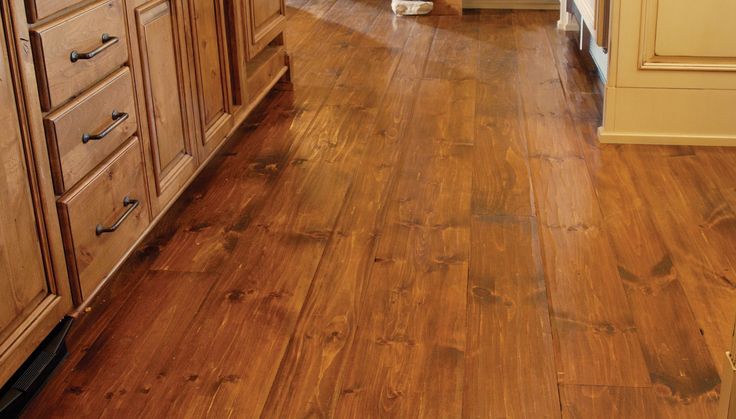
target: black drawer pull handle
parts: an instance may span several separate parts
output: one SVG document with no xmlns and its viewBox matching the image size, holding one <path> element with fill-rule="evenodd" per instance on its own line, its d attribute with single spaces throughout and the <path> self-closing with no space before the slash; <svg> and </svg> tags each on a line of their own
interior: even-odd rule
<svg viewBox="0 0 736 419">
<path fill-rule="evenodd" d="M 98 224 L 95 231 L 97 236 L 107 233 L 116 231 L 120 226 L 131 214 L 139 205 L 139 200 L 133 199 L 126 196 L 123 201 L 123 205 L 126 207 L 129 207 L 114 224 L 108 227 Z"/>
<path fill-rule="evenodd" d="M 106 33 L 104 33 L 101 38 L 102 44 L 97 48 L 89 52 L 85 52 L 81 53 L 75 50 L 71 52 L 70 57 L 71 62 L 76 62 L 79 60 L 86 60 L 94 58 L 97 55 L 118 42 L 119 38 L 115 36 L 112 36 Z"/>
<path fill-rule="evenodd" d="M 87 143 L 92 140 L 100 140 L 104 138 L 111 132 L 120 125 L 126 120 L 128 119 L 129 115 L 128 113 L 120 112 L 113 110 L 112 114 L 112 118 L 113 122 L 101 132 L 97 134 L 84 133 L 82 137 L 82 142 L 86 144 Z"/>
</svg>

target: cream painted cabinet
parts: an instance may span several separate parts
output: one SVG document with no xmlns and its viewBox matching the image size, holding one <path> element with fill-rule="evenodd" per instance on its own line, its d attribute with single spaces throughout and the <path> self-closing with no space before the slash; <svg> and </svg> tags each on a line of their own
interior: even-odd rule
<svg viewBox="0 0 736 419">
<path fill-rule="evenodd" d="M 605 142 L 716 145 L 736 145 L 736 3 L 731 0 L 702 0 L 696 3 L 684 0 L 631 0 L 613 2 L 611 12 L 611 30 L 610 65 L 601 140 Z"/>
</svg>

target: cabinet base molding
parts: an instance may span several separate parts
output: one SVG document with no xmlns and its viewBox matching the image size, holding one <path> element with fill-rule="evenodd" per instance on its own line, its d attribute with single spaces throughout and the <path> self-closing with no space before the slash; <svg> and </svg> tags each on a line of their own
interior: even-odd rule
<svg viewBox="0 0 736 419">
<path fill-rule="evenodd" d="M 28 359 L 0 392 L 0 417 L 18 417 L 25 406 L 38 391 L 46 380 L 68 353 L 65 339 L 71 327 L 73 319 L 68 316 L 58 324 L 44 340 L 39 347 Z"/>
<path fill-rule="evenodd" d="M 607 143 L 678 145 L 713 146 L 736 146 L 736 118 L 733 118 L 733 110 L 736 105 L 736 90 L 639 88 L 633 87 L 608 87 L 606 89 L 606 99 L 604 112 L 603 125 L 599 131 L 599 142 Z"/>
<path fill-rule="evenodd" d="M 736 137 L 698 136 L 691 136 L 687 135 L 681 136 L 677 136 L 669 134 L 659 134 L 628 132 L 607 132 L 601 127 L 598 132 L 600 143 L 609 144 L 629 144 L 652 145 L 672 145 L 695 146 L 736 146 Z"/>
</svg>

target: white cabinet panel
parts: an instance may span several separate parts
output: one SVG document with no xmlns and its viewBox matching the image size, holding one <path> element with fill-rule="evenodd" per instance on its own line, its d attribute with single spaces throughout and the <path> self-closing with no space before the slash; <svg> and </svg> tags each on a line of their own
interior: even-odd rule
<svg viewBox="0 0 736 419">
<path fill-rule="evenodd" d="M 689 0 L 668 0 L 658 2 L 656 21 L 656 56 L 717 57 L 736 57 L 736 1 L 730 0 L 700 0 L 696 2 Z"/>
</svg>

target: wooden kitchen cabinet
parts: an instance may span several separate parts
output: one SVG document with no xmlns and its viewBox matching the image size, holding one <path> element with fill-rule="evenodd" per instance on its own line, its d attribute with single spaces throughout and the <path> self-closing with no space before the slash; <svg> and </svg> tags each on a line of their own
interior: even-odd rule
<svg viewBox="0 0 736 419">
<path fill-rule="evenodd" d="M 191 24 L 193 39 L 193 49 L 192 53 L 197 92 L 196 96 L 199 110 L 200 146 L 202 158 L 208 156 L 222 142 L 233 127 L 233 106 L 230 69 L 230 55 L 223 0 L 190 0 Z"/>
<path fill-rule="evenodd" d="M 186 35 L 186 10 L 183 2 L 174 2 L 167 0 L 154 0 L 133 8 L 130 21 L 134 24 L 131 32 L 134 36 L 133 48 L 137 53 L 133 61 L 137 80 L 139 108 L 141 115 L 141 135 L 144 140 L 144 148 L 147 152 L 148 182 L 152 212 L 154 216 L 172 201 L 197 168 L 197 159 L 193 134 L 195 129 L 189 84 L 188 63 L 186 59 L 187 42 Z"/>
<path fill-rule="evenodd" d="M 0 386 L 7 380 L 65 315 L 78 315 L 220 147 L 272 87 L 288 73 L 288 61 L 283 43 L 284 2 L 269 0 L 4 0 L 0 13 L 0 128 L 5 134 L 0 139 L 4 162 L 0 167 L 0 335 Z"/>
<path fill-rule="evenodd" d="M 49 241 L 59 237 L 58 230 L 52 238 L 47 233 L 46 212 L 41 200 L 52 190 L 50 183 L 37 176 L 27 127 L 23 121 L 25 112 L 21 107 L 14 84 L 14 74 L 11 69 L 15 60 L 12 48 L 4 32 L 0 29 L 0 132 L 0 150 L 3 162 L 0 168 L 0 383 L 5 382 L 26 359 L 40 342 L 53 328 L 72 306 L 66 275 L 53 260 Z M 52 218 L 50 226 L 56 226 Z"/>
<path fill-rule="evenodd" d="M 284 0 L 244 0 L 246 7 L 247 24 L 246 26 L 247 51 L 248 59 L 253 59 L 280 34 L 282 33 L 286 21 Z"/>
<path fill-rule="evenodd" d="M 736 37 L 736 3 L 716 0 L 702 0 L 693 8 L 693 3 L 682 0 L 631 0 L 611 2 L 609 69 L 604 102 L 603 124 L 599 131 L 599 138 L 602 142 L 613 143 L 700 145 L 722 146 L 736 145 L 736 119 L 733 114 L 736 107 L 736 48 L 733 41 Z"/>
</svg>

